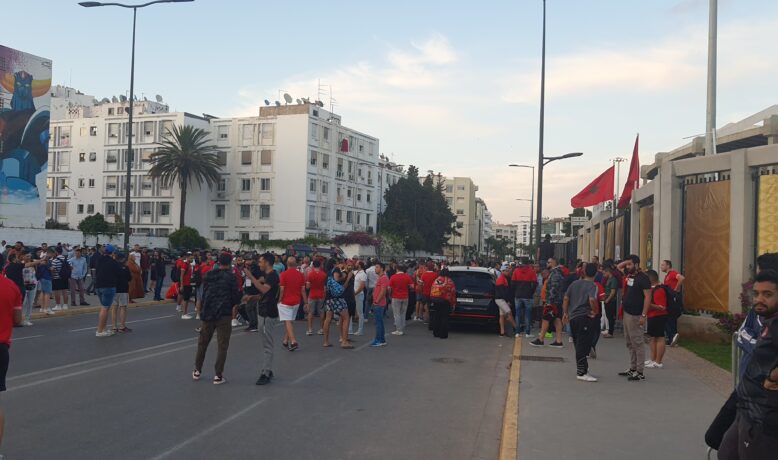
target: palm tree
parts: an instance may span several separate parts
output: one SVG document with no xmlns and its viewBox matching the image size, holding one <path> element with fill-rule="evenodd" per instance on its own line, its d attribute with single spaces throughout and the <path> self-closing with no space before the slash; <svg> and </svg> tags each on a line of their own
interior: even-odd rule
<svg viewBox="0 0 778 460">
<path fill-rule="evenodd" d="M 209 133 L 205 130 L 188 125 L 182 126 L 174 125 L 162 142 L 160 148 L 150 156 L 152 167 L 149 172 L 149 176 L 159 178 L 164 186 L 169 186 L 177 182 L 181 189 L 181 199 L 179 229 L 184 227 L 187 190 L 190 186 L 196 185 L 200 188 L 204 182 L 210 188 L 219 182 L 221 167 L 217 158 L 218 148 L 214 145 L 210 144 L 208 139 Z"/>
</svg>

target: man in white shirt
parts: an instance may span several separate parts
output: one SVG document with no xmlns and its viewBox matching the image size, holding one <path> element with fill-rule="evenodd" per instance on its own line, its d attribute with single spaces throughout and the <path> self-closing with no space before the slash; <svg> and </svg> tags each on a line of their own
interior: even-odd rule
<svg viewBox="0 0 778 460">
<path fill-rule="evenodd" d="M 137 244 L 135 244 L 133 250 L 129 255 L 133 258 L 137 266 L 140 267 L 141 265 L 141 255 L 140 246 Z"/>
<path fill-rule="evenodd" d="M 356 264 L 356 270 L 354 286 L 356 309 L 356 314 L 358 321 L 358 329 L 354 335 L 363 335 L 363 331 L 366 313 L 365 301 L 366 297 L 365 295 L 367 291 L 368 276 L 364 268 L 364 263 L 359 260 Z M 373 273 L 375 273 L 375 269 L 373 267 Z"/>
</svg>

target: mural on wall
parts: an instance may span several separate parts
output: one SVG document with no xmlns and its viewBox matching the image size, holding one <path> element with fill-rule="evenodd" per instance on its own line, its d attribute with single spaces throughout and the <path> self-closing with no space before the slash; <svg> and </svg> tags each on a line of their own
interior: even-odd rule
<svg viewBox="0 0 778 460">
<path fill-rule="evenodd" d="M 691 309 L 724 312 L 728 311 L 729 291 L 730 227 L 730 181 L 686 185 L 685 219 L 684 226 L 684 261 L 683 268 L 686 279 L 684 283 L 684 306 Z"/>
<path fill-rule="evenodd" d="M 639 213 L 639 240 L 640 244 L 639 249 L 639 256 L 641 260 L 641 265 L 647 269 L 653 269 L 653 217 L 654 209 L 653 205 L 641 207 Z"/>
<path fill-rule="evenodd" d="M 43 227 L 45 220 L 46 178 L 48 167 L 49 125 L 50 115 L 49 111 L 52 64 L 50 60 L 31 55 L 0 45 L 0 225 L 16 227 Z"/>
<path fill-rule="evenodd" d="M 778 203 L 778 175 L 763 175 L 759 177 L 758 218 L 758 254 L 762 254 L 770 252 L 778 252 L 778 206 L 775 205 Z"/>
</svg>

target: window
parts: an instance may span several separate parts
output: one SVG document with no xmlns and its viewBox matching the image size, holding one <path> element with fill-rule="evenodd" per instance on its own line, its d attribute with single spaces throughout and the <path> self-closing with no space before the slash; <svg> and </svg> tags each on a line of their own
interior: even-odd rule
<svg viewBox="0 0 778 460">
<path fill-rule="evenodd" d="M 152 178 L 147 176 L 143 176 L 145 177 L 142 177 L 142 189 L 145 190 L 151 190 L 153 186 Z"/>
<path fill-rule="evenodd" d="M 97 157 L 97 153 L 95 152 L 90 152 L 89 155 L 89 161 L 91 162 L 95 162 Z"/>
<path fill-rule="evenodd" d="M 347 198 L 352 198 L 353 193 L 353 189 L 352 188 L 348 188 L 347 191 Z"/>
<path fill-rule="evenodd" d="M 317 180 L 315 179 L 310 179 L 309 182 L 309 192 L 312 193 L 316 193 L 317 191 Z"/>
<path fill-rule="evenodd" d="M 259 219 L 260 218 L 261 220 L 265 220 L 270 218 L 270 205 L 266 204 L 261 204 L 259 207 L 260 215 Z"/>
<path fill-rule="evenodd" d="M 465 189 L 465 185 L 458 185 L 457 188 L 458 191 L 464 191 Z"/>
<path fill-rule="evenodd" d="M 263 165 L 271 165 L 272 163 L 272 151 L 270 150 L 262 150 L 261 153 L 260 164 Z"/>
<path fill-rule="evenodd" d="M 251 165 L 252 163 L 252 152 L 250 151 L 242 151 L 241 154 L 241 164 L 244 165 Z"/>
<path fill-rule="evenodd" d="M 462 222 L 457 222 L 456 224 L 456 228 L 462 228 L 464 227 L 464 223 Z"/>
<path fill-rule="evenodd" d="M 142 149 L 141 152 L 141 161 L 144 162 L 150 162 L 153 151 L 152 149 Z"/>
<path fill-rule="evenodd" d="M 240 218 L 243 219 L 249 219 L 250 217 L 250 205 L 240 205 Z"/>
<path fill-rule="evenodd" d="M 322 222 L 327 222 L 329 219 L 329 208 L 323 207 L 321 209 L 321 214 L 320 212 Z"/>
<path fill-rule="evenodd" d="M 161 228 L 157 229 L 157 236 L 160 237 L 168 237 L 170 233 L 170 229 L 166 228 Z"/>
<path fill-rule="evenodd" d="M 68 179 L 66 178 L 60 178 L 60 190 L 64 190 L 68 188 Z"/>
<path fill-rule="evenodd" d="M 106 215 L 111 216 L 116 215 L 117 213 L 116 203 L 107 203 L 106 206 Z"/>
<path fill-rule="evenodd" d="M 462 209 L 457 209 L 456 212 L 457 215 L 464 215 L 464 210 Z"/>
<path fill-rule="evenodd" d="M 367 203 L 371 203 L 371 193 L 369 192 L 367 192 L 366 197 L 366 201 Z"/>
<path fill-rule="evenodd" d="M 173 121 L 171 120 L 164 120 L 160 122 L 160 138 L 164 139 L 168 137 L 173 128 Z"/>
<path fill-rule="evenodd" d="M 453 185 L 446 185 L 445 189 L 446 193 L 453 193 Z"/>
<path fill-rule="evenodd" d="M 464 197 L 458 196 L 460 197 L 455 198 L 458 200 L 456 201 L 462 201 L 462 202 L 464 201 Z"/>
<path fill-rule="evenodd" d="M 118 182 L 118 178 L 115 176 L 111 176 L 106 178 L 106 190 L 114 190 L 117 188 Z"/>
<path fill-rule="evenodd" d="M 251 125 L 247 124 L 241 126 L 241 131 L 242 133 L 241 138 L 243 142 L 242 145 L 252 145 L 254 140 L 254 133 L 255 125 Z"/>
<path fill-rule="evenodd" d="M 322 167 L 323 169 L 327 169 L 329 168 L 329 164 L 330 156 L 327 154 L 322 154 Z"/>
<path fill-rule="evenodd" d="M 357 201 L 360 202 L 362 201 L 362 196 L 361 192 L 358 192 L 357 195 Z"/>
<path fill-rule="evenodd" d="M 241 191 L 244 192 L 249 192 L 251 189 L 251 179 L 242 179 L 241 182 Z"/>
<path fill-rule="evenodd" d="M 353 223 L 353 212 L 351 211 L 347 211 L 346 216 L 346 222 L 350 224 Z"/>
<path fill-rule="evenodd" d="M 85 179 L 81 178 L 79 178 L 78 181 L 78 188 L 84 188 L 85 184 Z"/>
<path fill-rule="evenodd" d="M 94 214 L 94 204 L 88 204 L 87 207 L 87 213 L 90 214 Z"/>
<path fill-rule="evenodd" d="M 95 186 L 95 180 L 94 178 L 90 178 L 88 181 L 88 184 L 89 188 L 94 188 Z"/>
<path fill-rule="evenodd" d="M 322 181 L 322 186 L 321 190 L 323 194 L 328 194 L 328 182 L 326 181 Z"/>
<path fill-rule="evenodd" d="M 106 152 L 106 162 L 109 163 L 116 163 L 117 161 L 117 152 L 114 150 L 110 150 Z"/>
<path fill-rule="evenodd" d="M 314 140 L 318 140 L 318 125 L 314 124 L 311 124 L 311 139 Z"/>
<path fill-rule="evenodd" d="M 97 136 L 97 126 L 91 126 L 90 129 L 90 136 Z"/>
<path fill-rule="evenodd" d="M 329 142 L 330 127 L 323 127 L 323 131 L 322 135 L 323 139 L 325 142 Z"/>
<path fill-rule="evenodd" d="M 169 216 L 170 214 L 170 204 L 168 203 L 160 203 L 159 206 L 159 211 L 160 216 Z"/>
<path fill-rule="evenodd" d="M 143 131 L 146 137 L 147 136 L 153 136 L 154 126 L 154 122 L 152 121 L 146 121 L 144 122 L 143 123 Z"/>
<path fill-rule="evenodd" d="M 363 153 L 364 151 L 364 144 L 360 141 L 358 148 L 359 153 Z"/>
<path fill-rule="evenodd" d="M 77 207 L 77 214 L 83 214 L 84 212 L 84 205 L 82 204 L 78 204 Z"/>
<path fill-rule="evenodd" d="M 360 213 L 356 213 L 356 223 L 357 225 L 361 225 L 361 220 L 362 215 Z"/>
<path fill-rule="evenodd" d="M 336 211 L 336 222 L 338 223 L 342 223 L 342 210 L 338 209 Z"/>
<path fill-rule="evenodd" d="M 355 140 L 354 136 L 349 136 L 349 152 L 353 152 L 354 150 L 354 146 Z"/>
<path fill-rule="evenodd" d="M 114 109 L 112 108 L 108 108 L 108 115 L 110 116 L 114 115 Z"/>
<path fill-rule="evenodd" d="M 80 152 L 79 155 L 79 162 L 85 162 L 86 160 L 86 153 L 84 152 Z"/>
<path fill-rule="evenodd" d="M 215 207 L 215 217 L 218 219 L 223 219 L 225 218 L 226 210 L 226 205 L 222 204 L 217 204 Z"/>
<path fill-rule="evenodd" d="M 240 232 L 240 240 L 243 241 L 249 241 L 249 233 L 247 232 Z"/>
<path fill-rule="evenodd" d="M 270 191 L 271 189 L 271 179 L 269 178 L 261 178 L 260 181 L 260 190 L 263 191 Z"/>
<path fill-rule="evenodd" d="M 214 239 L 216 240 L 223 241 L 224 239 L 224 231 L 214 231 Z"/>
<path fill-rule="evenodd" d="M 222 192 L 226 191 L 226 184 L 227 180 L 225 178 L 221 178 L 218 183 L 217 186 L 217 190 L 218 192 Z"/>
<path fill-rule="evenodd" d="M 217 128 L 218 138 L 219 139 L 228 139 L 229 126 L 220 126 Z"/>
<path fill-rule="evenodd" d="M 274 135 L 274 124 L 270 123 L 264 123 L 260 125 L 263 146 L 264 145 L 272 144 Z"/>
<path fill-rule="evenodd" d="M 223 151 L 218 151 L 216 154 L 217 164 L 221 166 L 226 166 L 227 164 L 227 153 Z"/>
<path fill-rule="evenodd" d="M 152 212 L 152 203 L 150 202 L 142 202 L 141 205 L 141 214 L 144 216 L 151 216 Z"/>
<path fill-rule="evenodd" d="M 316 166 L 317 162 L 317 152 L 315 151 L 311 151 L 310 158 L 310 165 L 312 166 Z"/>
<path fill-rule="evenodd" d="M 270 236 L 268 232 L 260 232 L 259 235 L 259 239 L 262 240 L 269 240 L 270 238 Z"/>
</svg>

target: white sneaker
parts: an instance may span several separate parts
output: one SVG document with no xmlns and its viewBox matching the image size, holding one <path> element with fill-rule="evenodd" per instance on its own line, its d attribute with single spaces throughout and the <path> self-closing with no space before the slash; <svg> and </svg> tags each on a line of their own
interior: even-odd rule
<svg viewBox="0 0 778 460">
<path fill-rule="evenodd" d="M 44 311 L 44 313 L 51 316 L 51 315 L 55 315 L 57 313 L 53 312 L 55 311 L 49 310 L 48 309 Z"/>
<path fill-rule="evenodd" d="M 64 304 L 63 306 L 62 304 L 61 310 L 68 310 L 69 308 L 70 307 L 66 304 Z"/>
<path fill-rule="evenodd" d="M 240 324 L 237 319 L 232 319 L 231 323 L 231 327 L 236 327 L 240 326 Z"/>
<path fill-rule="evenodd" d="M 572 336 L 571 335 L 568 339 L 568 341 L 569 343 L 573 343 L 574 341 Z"/>
<path fill-rule="evenodd" d="M 363 334 L 363 332 L 361 331 L 357 331 L 352 335 L 357 336 L 362 336 Z"/>
<path fill-rule="evenodd" d="M 181 316 L 181 319 L 188 320 L 192 319 L 196 316 L 195 315 L 191 313 L 188 313 Z"/>
<path fill-rule="evenodd" d="M 403 334 L 399 331 L 394 331 L 390 333 L 393 335 L 401 335 Z"/>
<path fill-rule="evenodd" d="M 654 362 L 652 367 L 654 368 L 661 369 L 664 367 L 663 364 L 664 363 L 660 363 Z"/>
<path fill-rule="evenodd" d="M 181 312 L 182 310 L 181 306 L 180 304 L 176 306 L 176 312 Z"/>
<path fill-rule="evenodd" d="M 653 360 L 647 360 L 644 362 L 644 366 L 648 366 L 652 364 L 653 362 Z"/>
<path fill-rule="evenodd" d="M 195 318 L 196 320 L 200 320 L 200 316 L 198 313 Z"/>
<path fill-rule="evenodd" d="M 63 308 L 58 304 L 54 306 L 51 310 L 52 311 L 59 311 Z"/>
<path fill-rule="evenodd" d="M 658 364 L 652 361 L 649 361 L 644 364 L 645 369 L 646 368 L 656 368 Z"/>
<path fill-rule="evenodd" d="M 587 382 L 596 382 L 599 380 L 595 377 L 594 377 L 587 373 L 583 375 L 577 376 L 577 380 Z"/>
<path fill-rule="evenodd" d="M 672 338 L 670 346 L 674 347 L 677 346 L 679 338 L 679 334 L 677 333 L 675 334 L 674 334 L 673 338 Z"/>
<path fill-rule="evenodd" d="M 25 321 L 21 324 L 25 327 L 29 327 L 34 325 L 33 324 L 31 321 L 27 320 L 28 321 Z"/>
<path fill-rule="evenodd" d="M 530 334 L 525 334 L 525 338 L 533 338 L 534 336 Z"/>
<path fill-rule="evenodd" d="M 97 332 L 95 333 L 96 337 L 109 337 L 113 335 L 114 335 L 112 330 L 106 328 L 103 332 Z"/>
</svg>

